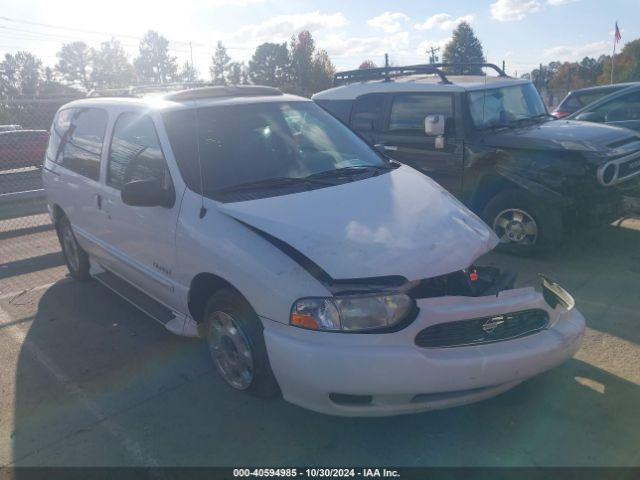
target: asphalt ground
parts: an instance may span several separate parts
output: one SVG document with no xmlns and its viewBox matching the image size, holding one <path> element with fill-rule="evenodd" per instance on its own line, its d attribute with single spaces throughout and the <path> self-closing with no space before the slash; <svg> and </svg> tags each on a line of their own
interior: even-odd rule
<svg viewBox="0 0 640 480">
<path fill-rule="evenodd" d="M 421 466 L 640 466 L 640 220 L 631 218 L 605 228 L 574 234 L 561 249 L 541 256 L 524 258 L 491 253 L 479 262 L 519 271 L 519 285 L 537 283 L 537 272 L 549 274 L 574 294 L 588 324 L 585 342 L 575 358 L 560 367 L 528 381 L 499 397 L 459 408 L 407 416 L 369 419 L 329 417 L 302 409 L 279 399 L 265 401 L 234 392 L 218 378 L 202 341 L 176 337 L 96 282 L 79 283 L 67 277 L 55 235 L 43 214 L 0 222 L 0 465 L 58 466 L 351 465 Z"/>
</svg>

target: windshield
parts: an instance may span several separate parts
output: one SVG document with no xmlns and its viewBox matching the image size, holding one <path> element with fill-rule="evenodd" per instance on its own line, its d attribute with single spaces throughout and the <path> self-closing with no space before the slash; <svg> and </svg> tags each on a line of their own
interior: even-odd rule
<svg viewBox="0 0 640 480">
<path fill-rule="evenodd" d="M 468 97 L 471 115 L 474 125 L 478 129 L 484 129 L 499 126 L 508 126 L 520 121 L 547 116 L 547 112 L 537 91 L 531 83 L 527 84 L 469 92 Z"/>
<path fill-rule="evenodd" d="M 198 145 L 202 166 L 203 189 L 205 194 L 214 197 L 219 193 L 232 191 L 237 187 L 261 189 L 286 189 L 299 184 L 306 188 L 310 186 L 317 187 L 334 185 L 338 180 L 326 180 L 326 173 L 354 171 L 376 171 L 388 167 L 388 162 L 345 126 L 312 102 L 270 102 L 241 105 L 208 107 L 198 110 Z M 184 136 L 179 135 L 180 130 L 185 131 L 185 112 L 170 112 L 165 115 L 165 122 L 172 144 L 184 141 Z M 313 178 L 322 176 L 323 181 Z"/>
</svg>

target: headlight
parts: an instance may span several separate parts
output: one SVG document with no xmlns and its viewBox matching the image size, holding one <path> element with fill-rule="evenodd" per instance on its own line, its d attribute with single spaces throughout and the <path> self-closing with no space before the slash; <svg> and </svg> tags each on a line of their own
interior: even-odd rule
<svg viewBox="0 0 640 480">
<path fill-rule="evenodd" d="M 413 310 L 413 300 L 406 294 L 374 294 L 372 295 L 342 296 L 327 298 L 307 298 L 296 301 L 292 307 L 290 324 L 307 329 L 349 332 L 384 329 L 394 326 L 404 319 Z"/>
</svg>

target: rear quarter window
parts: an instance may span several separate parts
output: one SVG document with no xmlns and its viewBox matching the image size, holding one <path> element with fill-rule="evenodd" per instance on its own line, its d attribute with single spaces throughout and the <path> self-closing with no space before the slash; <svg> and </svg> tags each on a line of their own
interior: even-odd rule
<svg viewBox="0 0 640 480">
<path fill-rule="evenodd" d="M 47 151 L 47 159 L 59 164 L 68 169 L 93 180 L 99 180 L 100 162 L 108 117 L 106 111 L 96 108 L 74 108 L 60 111 L 52 124 L 51 137 Z"/>
</svg>

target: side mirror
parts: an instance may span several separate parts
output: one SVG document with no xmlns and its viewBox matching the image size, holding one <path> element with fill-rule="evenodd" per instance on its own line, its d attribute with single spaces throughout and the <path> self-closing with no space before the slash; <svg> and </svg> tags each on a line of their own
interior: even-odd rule
<svg viewBox="0 0 640 480">
<path fill-rule="evenodd" d="M 601 122 L 605 119 L 599 114 L 595 112 L 591 111 L 592 112 L 584 112 L 578 115 L 573 120 L 582 121 L 597 122 Z"/>
<path fill-rule="evenodd" d="M 157 206 L 170 207 L 174 204 L 175 196 L 172 190 L 166 190 L 158 180 L 140 180 L 127 183 L 122 187 L 121 194 L 121 199 L 124 204 L 132 206 L 149 207 Z"/>
<path fill-rule="evenodd" d="M 445 117 L 442 115 L 430 115 L 425 117 L 424 124 L 424 129 L 427 136 L 435 137 L 439 137 L 445 135 Z"/>
</svg>

